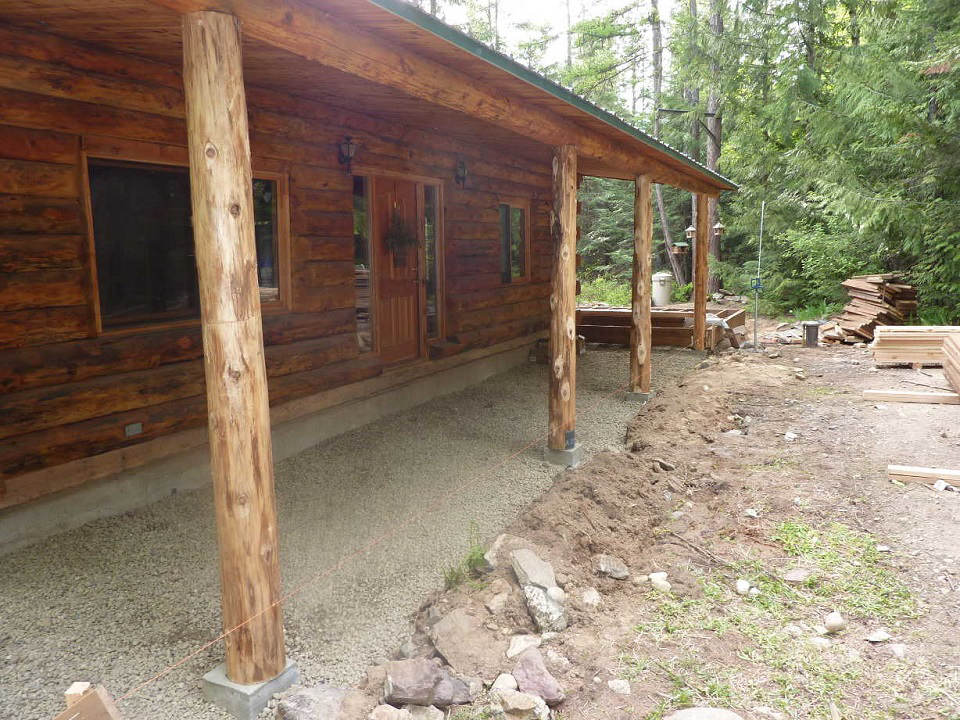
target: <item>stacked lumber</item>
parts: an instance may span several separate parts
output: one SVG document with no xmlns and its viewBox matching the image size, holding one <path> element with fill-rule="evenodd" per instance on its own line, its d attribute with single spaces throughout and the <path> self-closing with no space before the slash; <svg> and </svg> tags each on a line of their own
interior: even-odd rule
<svg viewBox="0 0 960 720">
<path fill-rule="evenodd" d="M 947 336 L 944 340 L 942 351 L 944 356 L 943 361 L 943 369 L 945 377 L 950 385 L 956 393 L 960 394 L 960 334 L 952 334 Z"/>
<path fill-rule="evenodd" d="M 960 335 L 960 326 L 891 326 L 876 328 L 874 342 L 870 345 L 876 365 L 895 365 L 938 366 L 944 363 L 944 342 L 947 337 Z"/>
<path fill-rule="evenodd" d="M 861 342 L 874 339 L 874 330 L 879 326 L 901 325 L 908 320 L 917 308 L 916 291 L 912 286 L 900 282 L 901 276 L 896 273 L 854 276 L 842 283 L 850 299 L 837 321 L 837 328 L 823 337 L 828 340 L 848 342 Z"/>
</svg>

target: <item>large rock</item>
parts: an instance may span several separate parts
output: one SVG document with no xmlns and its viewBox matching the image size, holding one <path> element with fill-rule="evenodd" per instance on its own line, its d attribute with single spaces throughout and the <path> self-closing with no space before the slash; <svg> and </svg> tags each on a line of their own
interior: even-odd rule
<svg viewBox="0 0 960 720">
<path fill-rule="evenodd" d="M 674 712 L 664 718 L 664 720 L 744 720 L 741 716 L 736 713 L 725 709 L 706 707 L 698 707 L 694 708 L 688 708 Z"/>
<path fill-rule="evenodd" d="M 398 706 L 408 704 L 425 706 L 434 705 L 441 707 L 457 704 L 465 704 L 471 701 L 470 690 L 465 682 L 451 675 L 434 661 L 420 658 L 389 662 L 385 664 L 384 697 L 385 702 Z"/>
<path fill-rule="evenodd" d="M 411 720 L 411 715 L 407 710 L 394 707 L 390 705 L 380 705 L 373 709 L 369 715 L 367 720 Z"/>
<path fill-rule="evenodd" d="M 521 654 L 512 673 L 516 680 L 520 691 L 538 696 L 551 706 L 561 703 L 564 699 L 564 693 L 558 681 L 551 675 L 546 666 L 539 650 L 532 647 Z"/>
<path fill-rule="evenodd" d="M 275 716 L 276 720 L 336 720 L 340 715 L 341 707 L 349 691 L 344 689 L 321 685 L 320 686 L 304 688 L 283 697 L 278 703 Z"/>
<path fill-rule="evenodd" d="M 547 590 L 557 585 L 554 569 L 549 563 L 543 560 L 531 550 L 527 548 L 522 548 L 511 552 L 512 566 L 521 586 L 534 585 Z"/>
<path fill-rule="evenodd" d="M 534 585 L 524 585 L 523 591 L 529 613 L 540 632 L 559 632 L 567 628 L 568 620 L 565 605 L 549 595 L 549 591 Z"/>
<path fill-rule="evenodd" d="M 500 708 L 508 720 L 548 720 L 550 712 L 544 701 L 539 697 L 525 693 L 507 690 L 499 690 L 491 694 L 491 698 Z"/>
<path fill-rule="evenodd" d="M 431 638 L 437 650 L 451 667 L 460 675 L 481 677 L 486 683 L 491 681 L 498 675 L 506 647 L 506 641 L 491 636 L 484 627 L 480 618 L 473 616 L 465 608 L 459 608 L 452 611 L 435 624 L 431 631 Z"/>
<path fill-rule="evenodd" d="M 623 560 L 615 556 L 603 554 L 598 554 L 593 557 L 593 562 L 594 570 L 597 574 L 620 580 L 626 580 L 629 576 L 629 571 Z"/>
<path fill-rule="evenodd" d="M 409 713 L 411 720 L 444 720 L 445 716 L 444 712 L 437 707 L 429 706 L 406 705 L 403 709 Z"/>
<path fill-rule="evenodd" d="M 521 537 L 505 533 L 498 536 L 484 555 L 484 559 L 490 568 L 495 568 L 510 560 L 510 554 L 514 551 L 523 548 L 531 549 L 533 545 Z"/>
</svg>

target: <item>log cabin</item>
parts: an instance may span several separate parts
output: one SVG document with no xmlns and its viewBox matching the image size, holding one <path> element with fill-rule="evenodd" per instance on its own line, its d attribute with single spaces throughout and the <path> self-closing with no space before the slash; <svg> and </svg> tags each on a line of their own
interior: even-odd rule
<svg viewBox="0 0 960 720">
<path fill-rule="evenodd" d="M 695 193 L 701 210 L 695 253 L 695 345 L 705 348 L 707 202 L 736 185 L 569 91 L 399 0 L 30 0 L 0 6 L 0 541 L 9 547 L 107 513 L 114 513 L 214 479 L 226 627 L 258 614 L 227 647 L 228 676 L 238 682 L 259 682 L 284 670 L 276 564 L 272 462 L 386 411 L 479 380 L 523 358 L 534 341 L 550 336 L 549 457 L 566 465 L 575 461 L 575 270 L 578 178 L 587 174 L 636 182 L 631 391 L 650 392 L 651 183 L 665 183 Z M 260 589 L 257 594 L 230 592 L 238 583 Z"/>
</svg>

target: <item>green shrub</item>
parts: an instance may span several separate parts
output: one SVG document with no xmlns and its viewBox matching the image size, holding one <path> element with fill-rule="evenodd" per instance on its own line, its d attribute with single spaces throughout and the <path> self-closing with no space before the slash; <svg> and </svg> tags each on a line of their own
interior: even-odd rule
<svg viewBox="0 0 960 720">
<path fill-rule="evenodd" d="M 622 281 L 603 276 L 599 276 L 591 279 L 582 279 L 581 284 L 581 291 L 578 299 L 582 302 L 601 302 L 616 306 L 630 306 L 632 301 L 632 295 L 629 282 Z"/>
<path fill-rule="evenodd" d="M 671 291 L 671 301 L 677 303 L 688 302 L 692 295 L 693 287 L 693 283 L 691 282 L 681 285 L 674 285 Z"/>
</svg>

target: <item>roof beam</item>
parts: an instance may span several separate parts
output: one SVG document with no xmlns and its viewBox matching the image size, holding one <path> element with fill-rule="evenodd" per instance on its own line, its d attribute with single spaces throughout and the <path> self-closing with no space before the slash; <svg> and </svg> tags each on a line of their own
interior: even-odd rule
<svg viewBox="0 0 960 720">
<path fill-rule="evenodd" d="M 475 78 L 405 49 L 390 44 L 373 34 L 344 24 L 329 13 L 296 0 L 280 0 L 266 4 L 260 0 L 150 0 L 157 4 L 182 13 L 204 10 L 218 10 L 235 15 L 242 22 L 244 35 L 313 61 L 401 91 L 415 98 L 484 120 L 541 143 L 553 146 L 575 143 L 579 152 L 605 166 L 621 168 L 632 176 L 648 173 L 654 181 L 696 192 L 716 193 L 724 189 L 691 168 L 689 173 L 671 166 L 654 156 L 658 151 L 654 149 L 632 149 L 520 99 L 482 87 Z"/>
</svg>

